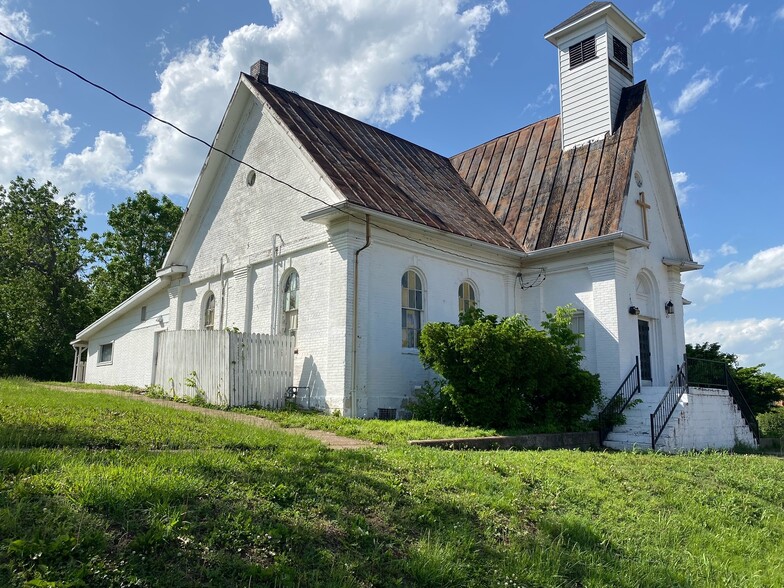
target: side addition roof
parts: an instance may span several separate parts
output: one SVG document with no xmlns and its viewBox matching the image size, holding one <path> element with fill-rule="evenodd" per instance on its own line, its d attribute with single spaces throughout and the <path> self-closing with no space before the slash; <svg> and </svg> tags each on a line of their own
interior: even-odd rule
<svg viewBox="0 0 784 588">
<path fill-rule="evenodd" d="M 631 175 L 633 154 L 639 133 L 641 111 L 646 85 L 644 81 L 622 91 L 614 132 L 597 141 L 564 152 L 561 148 L 560 116 L 556 115 L 495 139 L 452 157 L 452 165 L 480 200 L 524 250 L 529 252 L 581 241 L 618 232 Z"/>
<path fill-rule="evenodd" d="M 476 198 L 469 188 L 455 172 L 449 159 L 391 134 L 276 86 L 245 77 L 249 81 L 332 181 L 349 203 L 392 215 L 437 229 L 517 251 L 521 248 L 495 218 Z"/>
</svg>

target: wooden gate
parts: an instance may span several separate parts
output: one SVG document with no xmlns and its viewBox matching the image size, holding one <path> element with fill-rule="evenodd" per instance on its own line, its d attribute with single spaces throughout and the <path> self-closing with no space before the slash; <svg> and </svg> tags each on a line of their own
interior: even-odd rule
<svg viewBox="0 0 784 588">
<path fill-rule="evenodd" d="M 162 387 L 166 394 L 181 396 L 203 395 L 206 402 L 213 404 L 237 406 L 254 404 L 272 408 L 284 406 L 286 392 L 293 382 L 293 338 L 285 335 L 266 335 L 208 330 L 161 331 L 159 337 L 154 377 L 154 383 Z"/>
</svg>

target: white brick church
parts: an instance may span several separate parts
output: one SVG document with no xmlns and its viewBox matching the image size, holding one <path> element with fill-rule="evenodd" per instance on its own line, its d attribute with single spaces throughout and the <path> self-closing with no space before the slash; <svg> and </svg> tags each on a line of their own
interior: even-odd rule
<svg viewBox="0 0 784 588">
<path fill-rule="evenodd" d="M 312 405 L 351 416 L 372 417 L 382 408 L 396 408 L 431 375 L 420 365 L 417 343 L 420 326 L 431 321 L 457 321 L 459 312 L 473 303 L 496 315 L 526 314 L 534 324 L 558 306 L 572 304 L 578 311 L 574 326 L 584 333 L 585 368 L 600 375 L 604 395 L 611 396 L 639 359 L 641 381 L 653 388 L 667 387 L 685 353 L 681 273 L 701 268 L 692 259 L 646 81 L 634 81 L 633 46 L 645 33 L 610 2 L 594 2 L 544 35 L 559 55 L 560 113 L 447 158 L 270 83 L 266 62 L 255 63 L 251 75 L 241 74 L 213 144 L 256 169 L 212 151 L 204 164 L 182 222 L 156 280 L 76 336 L 78 379 L 100 383 L 153 384 L 159 331 L 212 330 L 288 334 L 295 338 L 293 386 L 307 386 Z"/>
</svg>

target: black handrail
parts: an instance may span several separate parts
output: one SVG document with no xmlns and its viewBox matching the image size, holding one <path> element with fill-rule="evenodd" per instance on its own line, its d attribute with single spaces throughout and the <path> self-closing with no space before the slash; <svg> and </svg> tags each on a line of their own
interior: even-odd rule
<svg viewBox="0 0 784 588">
<path fill-rule="evenodd" d="M 751 430 L 755 440 L 759 444 L 760 439 L 759 424 L 753 412 L 730 372 L 728 367 L 725 366 L 728 384 L 728 390 L 734 402 L 739 409 L 743 418 L 747 425 Z"/>
<path fill-rule="evenodd" d="M 732 376 L 732 373 L 727 363 L 720 361 L 691 357 L 687 357 L 688 368 L 688 382 L 690 386 L 706 388 L 713 388 L 726 389 L 735 404 L 738 408 L 745 422 L 753 434 L 755 441 L 759 442 L 759 426 L 756 418 L 746 399 Z"/>
<path fill-rule="evenodd" d="M 650 417 L 651 441 L 651 449 L 655 451 L 656 444 L 682 396 L 688 389 L 688 385 L 687 366 L 685 362 L 682 366 L 678 366 L 676 374 L 663 398 Z"/>
<path fill-rule="evenodd" d="M 634 366 L 621 384 L 616 392 L 609 400 L 597 417 L 599 428 L 600 443 L 603 443 L 609 433 L 612 429 L 618 415 L 622 414 L 634 395 L 640 391 L 641 384 L 639 366 L 639 358 L 636 357 Z"/>
</svg>

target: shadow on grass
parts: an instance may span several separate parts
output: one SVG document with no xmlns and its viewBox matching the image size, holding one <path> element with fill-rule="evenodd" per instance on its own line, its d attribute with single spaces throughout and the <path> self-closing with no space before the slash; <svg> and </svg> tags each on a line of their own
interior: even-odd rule
<svg viewBox="0 0 784 588">
<path fill-rule="evenodd" d="M 14 585 L 38 577 L 48 581 L 84 583 L 89 586 L 173 586 L 312 586 L 493 586 L 513 577 L 524 585 L 579 586 L 590 583 L 620 586 L 671 586 L 688 584 L 662 566 L 639 561 L 611 544 L 587 522 L 550 516 L 539 525 L 509 512 L 478 512 L 451 493 L 458 490 L 423 485 L 414 452 L 332 452 L 312 442 L 282 443 L 274 450 L 211 450 L 195 453 L 60 450 L 0 451 L 3 484 L 0 500 L 0 552 L 0 585 Z"/>
</svg>

